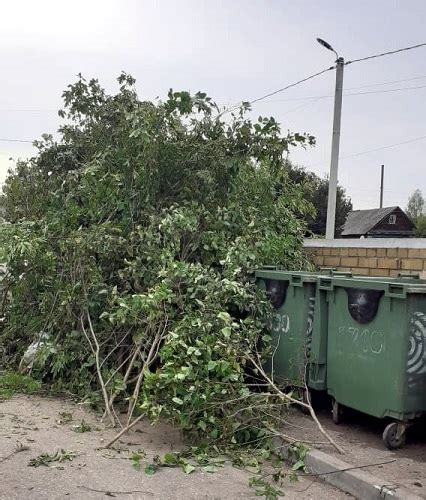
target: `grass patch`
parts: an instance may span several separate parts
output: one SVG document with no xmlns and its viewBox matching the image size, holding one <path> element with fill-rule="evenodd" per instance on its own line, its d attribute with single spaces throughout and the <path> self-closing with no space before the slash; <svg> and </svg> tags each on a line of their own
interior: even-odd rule
<svg viewBox="0 0 426 500">
<path fill-rule="evenodd" d="M 35 380 L 29 376 L 14 372 L 6 372 L 1 374 L 0 375 L 0 400 L 9 399 L 16 393 L 32 394 L 36 392 L 40 389 L 41 385 L 39 381 Z"/>
</svg>

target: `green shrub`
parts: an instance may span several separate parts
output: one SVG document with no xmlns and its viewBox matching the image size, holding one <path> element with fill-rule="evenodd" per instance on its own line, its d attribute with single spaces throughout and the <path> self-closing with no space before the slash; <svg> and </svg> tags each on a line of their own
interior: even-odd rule
<svg viewBox="0 0 426 500">
<path fill-rule="evenodd" d="M 129 400 L 129 420 L 134 412 L 145 411 L 153 420 L 161 416 L 180 424 L 185 431 L 214 441 L 245 442 L 265 436 L 264 420 L 268 418 L 262 411 L 268 396 L 254 392 L 246 383 L 246 371 L 251 354 L 258 349 L 268 350 L 268 336 L 263 335 L 271 306 L 255 285 L 252 271 L 259 265 L 274 263 L 289 269 L 303 269 L 309 265 L 302 248 L 305 229 L 304 217 L 313 207 L 303 199 L 303 191 L 289 179 L 284 159 L 291 146 L 313 144 L 312 136 L 289 133 L 283 137 L 278 123 L 272 118 L 260 118 L 255 123 L 245 116 L 246 106 L 235 114 L 222 119 L 216 105 L 204 93 L 170 92 L 165 102 L 149 102 L 138 100 L 131 76 L 120 75 L 120 93 L 108 96 L 95 80 L 80 79 L 64 93 L 65 109 L 60 114 L 67 120 L 60 130 L 59 142 L 47 135 L 38 144 L 38 155 L 27 162 L 21 162 L 5 182 L 4 208 L 12 235 L 7 238 L 8 296 L 6 301 L 5 320 L 0 338 L 10 364 L 17 363 L 28 345 L 45 332 L 49 339 L 40 346 L 32 373 L 61 389 L 103 400 L 106 406 Z M 99 375 L 105 384 L 101 392 Z"/>
<path fill-rule="evenodd" d="M 0 374 L 0 399 L 8 399 L 12 397 L 15 393 L 32 394 L 36 392 L 40 389 L 41 385 L 39 381 L 35 380 L 29 376 L 20 373 L 14 372 L 8 372 Z"/>
</svg>

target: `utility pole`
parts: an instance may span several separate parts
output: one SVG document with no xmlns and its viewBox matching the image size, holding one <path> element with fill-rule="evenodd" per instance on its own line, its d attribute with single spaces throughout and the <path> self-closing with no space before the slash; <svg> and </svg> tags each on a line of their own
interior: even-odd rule
<svg viewBox="0 0 426 500">
<path fill-rule="evenodd" d="M 326 231 L 326 239 L 334 239 L 335 229 L 336 209 L 337 191 L 340 138 L 341 123 L 342 103 L 343 84 L 344 62 L 344 58 L 338 56 L 338 54 L 329 43 L 321 39 L 317 38 L 317 40 L 321 45 L 335 53 L 337 58 L 336 63 L 336 80 L 334 106 L 333 129 L 331 151 L 331 157 L 328 196 Z"/>
<path fill-rule="evenodd" d="M 342 57 L 337 58 L 336 77 L 336 81 L 334 107 L 333 130 L 331 152 L 330 174 L 329 181 L 327 214 L 326 231 L 326 239 L 334 239 L 335 230 L 336 208 L 338 173 L 341 122 L 342 102 L 343 81 L 344 61 Z"/>
<path fill-rule="evenodd" d="M 381 165 L 381 176 L 380 193 L 380 208 L 383 208 L 383 198 L 384 180 L 384 165 Z"/>
</svg>

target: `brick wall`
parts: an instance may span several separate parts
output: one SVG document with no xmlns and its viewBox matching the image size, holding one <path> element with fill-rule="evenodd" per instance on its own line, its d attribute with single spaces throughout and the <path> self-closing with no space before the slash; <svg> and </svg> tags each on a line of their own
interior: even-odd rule
<svg viewBox="0 0 426 500">
<path fill-rule="evenodd" d="M 341 271 L 350 271 L 356 274 L 375 276 L 396 276 L 400 273 L 420 273 L 421 277 L 426 279 L 426 239 L 342 239 L 338 240 L 305 240 L 305 249 L 312 257 L 318 267 L 334 267 Z"/>
</svg>

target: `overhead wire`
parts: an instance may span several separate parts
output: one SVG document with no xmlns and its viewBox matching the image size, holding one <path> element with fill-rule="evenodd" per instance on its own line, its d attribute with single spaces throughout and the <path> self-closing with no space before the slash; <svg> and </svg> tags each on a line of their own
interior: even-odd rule
<svg viewBox="0 0 426 500">
<path fill-rule="evenodd" d="M 336 65 L 334 65 L 321 71 L 313 74 L 292 84 L 286 86 L 249 101 L 245 101 L 250 105 L 252 105 L 267 98 L 287 90 L 307 81 L 323 74 L 336 68 Z M 372 55 L 361 58 L 351 60 L 344 63 L 346 65 L 353 64 L 359 62 L 394 54 L 399 53 L 405 51 L 416 49 L 421 47 L 426 46 L 426 43 L 422 43 L 411 46 L 402 48 L 395 50 Z M 217 118 L 240 107 L 243 101 L 224 110 L 217 115 Z"/>
<path fill-rule="evenodd" d="M 32 143 L 35 141 L 28 140 L 14 139 L 10 139 L 0 138 L 0 141 L 3 142 L 10 142 L 27 143 Z"/>
<path fill-rule="evenodd" d="M 418 80 L 426 78 L 426 75 L 422 75 L 414 77 L 382 82 L 373 83 L 360 86 L 346 88 L 347 91 L 351 90 L 355 90 L 372 87 L 412 81 Z M 273 103 L 290 101 L 305 100 L 315 99 L 316 100 L 328 97 L 333 97 L 333 95 L 323 95 L 319 96 L 308 96 L 294 97 L 283 99 L 265 101 L 268 103 Z M 15 108 L 0 108 L 0 112 L 57 112 L 57 109 L 53 109 Z M 426 87 L 421 86 L 417 87 L 403 87 L 400 89 L 390 89 L 382 92 L 390 92 L 398 90 L 405 90 L 415 89 L 426 88 Z M 343 94 L 346 95 L 359 95 L 357 94 Z M 293 109 L 288 111 L 288 112 L 293 111 Z"/>
<path fill-rule="evenodd" d="M 333 66 L 327 68 L 311 75 L 295 82 L 286 86 L 254 99 L 250 101 L 246 101 L 250 105 L 251 105 L 267 98 L 282 92 L 291 88 L 295 87 L 300 84 L 319 76 L 323 74 L 336 68 L 334 64 Z M 244 101 L 242 101 L 237 104 L 235 104 L 224 110 L 218 114 L 218 118 L 219 117 L 234 110 L 239 108 Z"/>
<path fill-rule="evenodd" d="M 353 154 L 340 157 L 339 159 L 347 159 L 363 155 L 369 153 L 383 150 L 391 148 L 398 146 L 407 144 L 415 142 L 426 139 L 426 135 L 416 138 L 405 141 L 384 146 L 367 150 L 363 151 Z"/>
<path fill-rule="evenodd" d="M 418 76 L 410 78 L 407 78 L 396 80 L 381 82 L 354 87 L 350 87 L 345 90 L 355 90 L 376 86 L 386 85 L 390 84 L 399 83 L 417 80 L 426 78 L 426 75 L 421 75 L 423 76 Z"/>
<path fill-rule="evenodd" d="M 339 160 L 343 160 L 359 156 L 373 152 L 379 151 L 399 146 L 419 141 L 426 139 L 426 135 L 400 142 L 367 150 L 344 156 L 339 156 Z M 325 162 L 320 161 L 306 165 L 305 166 L 306 168 L 322 164 Z"/>
<path fill-rule="evenodd" d="M 376 90 L 361 92 L 348 93 L 344 93 L 343 96 L 350 96 L 361 95 L 376 94 L 394 92 L 404 91 L 415 90 L 426 88 L 426 84 L 421 86 L 403 87 L 392 89 Z M 266 101 L 263 103 L 273 103 L 302 100 L 315 100 L 328 98 L 332 98 L 335 96 L 332 94 L 326 94 L 328 95 L 308 96 L 304 96 L 291 98 L 281 99 Z"/>
<path fill-rule="evenodd" d="M 347 87 L 346 90 L 355 90 L 372 87 L 412 81 L 418 80 L 426 78 L 426 75 L 422 75 L 414 77 L 388 81 L 380 82 L 373 83 L 354 87 Z M 56 113 L 58 109 L 48 108 L 44 109 L 40 108 L 0 108 L 0 112 L 49 112 Z M 329 96 L 305 96 L 301 97 L 295 97 L 277 100 L 266 101 L 269 102 L 283 102 L 288 101 L 310 99 L 314 99 L 326 97 L 331 97 Z M 423 88 L 421 87 L 413 87 L 411 88 Z M 411 87 L 405 87 L 409 90 Z"/>
<path fill-rule="evenodd" d="M 415 49 L 425 46 L 426 46 L 426 42 L 407 47 L 402 48 L 395 50 L 381 53 L 373 55 L 347 61 L 343 64 L 347 65 L 368 60 L 398 53 Z"/>
<path fill-rule="evenodd" d="M 252 105 L 258 102 L 262 101 L 279 93 L 286 91 L 336 68 L 336 64 L 288 85 L 249 101 L 248 104 Z M 347 61 L 343 64 L 347 65 L 395 54 L 402 52 L 411 50 L 426 46 L 426 42 L 415 45 L 360 58 Z M 361 152 L 339 158 L 345 159 L 405 144 L 425 139 L 425 136 L 414 139 Z M 388 89 L 381 91 L 369 91 L 357 93 L 350 93 L 344 95 L 359 95 L 383 93 L 394 92 L 406 90 L 413 90 L 422 88 L 426 88 L 426 86 L 419 86 L 417 87 L 405 87 L 397 89 Z M 231 106 L 219 113 L 217 118 L 240 107 L 242 102 Z M 5 142 L 32 143 L 33 141 L 17 139 L 0 139 L 0 141 Z M 323 96 L 315 96 L 303 98 L 293 98 L 296 99 L 319 99 L 333 96 L 325 95 Z M 300 106 L 287 112 L 294 111 L 304 106 Z M 415 77 L 419 79 L 424 77 Z M 318 164 L 316 163 L 310 166 Z M 386 84 L 387 82 L 382 83 Z"/>
</svg>

